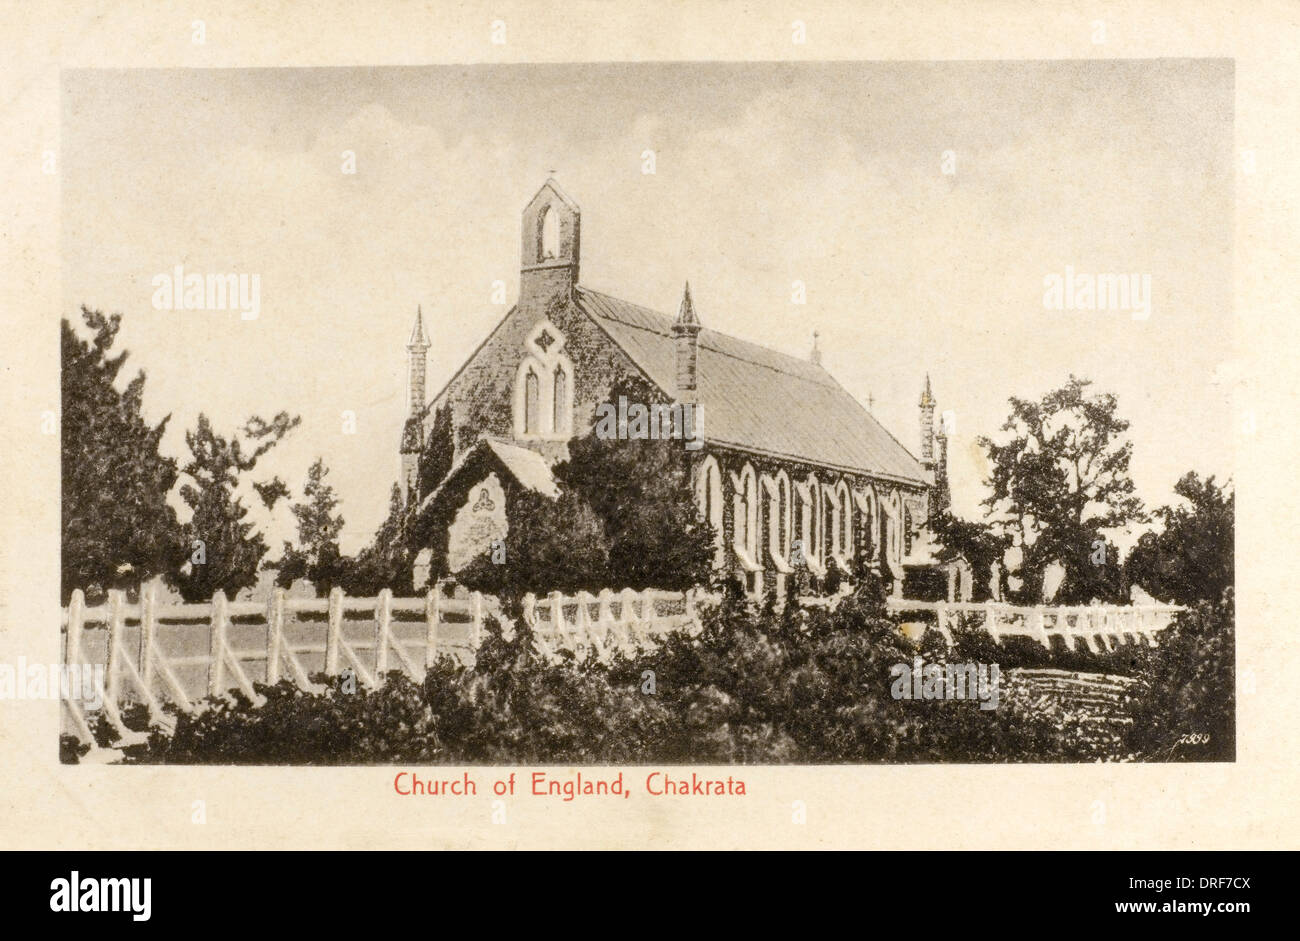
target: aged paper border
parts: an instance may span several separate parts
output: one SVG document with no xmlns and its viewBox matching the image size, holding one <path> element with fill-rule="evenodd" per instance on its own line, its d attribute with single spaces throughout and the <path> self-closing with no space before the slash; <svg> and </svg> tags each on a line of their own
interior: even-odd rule
<svg viewBox="0 0 1300 941">
<path fill-rule="evenodd" d="M 491 823 L 491 799 L 399 799 L 390 767 L 309 769 L 62 766 L 56 758 L 57 704 L 25 702 L 0 703 L 5 848 L 783 848 L 1279 848 L 1296 846 L 1296 624 L 1283 607 L 1296 540 L 1295 433 L 1296 271 L 1298 12 L 1295 3 L 1149 2 L 818 3 L 810 0 L 668 3 L 436 3 L 234 3 L 198 0 L 183 7 L 138 2 L 5 4 L 1 145 L 8 179 L 0 245 L 6 326 L 0 532 L 0 662 L 57 658 L 59 544 L 58 437 L 40 434 L 41 412 L 59 407 L 58 326 L 61 311 L 58 177 L 41 174 L 41 152 L 59 149 L 60 68 L 301 66 L 529 61 L 1228 57 L 1236 61 L 1236 149 L 1256 151 L 1256 173 L 1237 176 L 1236 296 L 1238 553 L 1238 675 L 1253 670 L 1255 693 L 1238 691 L 1238 761 L 1229 765 L 1160 765 L 767 767 L 742 769 L 751 794 L 743 799 L 511 800 L 507 825 Z M 489 23 L 498 17 L 511 25 L 507 47 L 489 44 Z M 188 24 L 206 21 L 208 44 L 192 46 Z M 791 45 L 791 21 L 808 23 L 808 44 Z M 1093 45 L 1090 23 L 1105 20 L 1107 43 Z M 195 800 L 205 800 L 207 824 L 190 822 Z M 807 824 L 791 823 L 796 799 L 807 805 Z"/>
</svg>

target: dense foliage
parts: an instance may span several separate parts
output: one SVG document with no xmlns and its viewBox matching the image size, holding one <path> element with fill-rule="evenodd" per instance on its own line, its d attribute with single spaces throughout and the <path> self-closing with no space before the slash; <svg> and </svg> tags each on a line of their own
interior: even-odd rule
<svg viewBox="0 0 1300 941">
<path fill-rule="evenodd" d="M 486 552 L 456 576 L 462 584 L 489 593 L 516 596 L 526 593 L 597 591 L 608 586 L 681 590 L 712 580 L 713 537 L 711 528 L 700 519 L 691 482 L 690 454 L 681 440 L 601 438 L 595 428 L 568 443 L 569 457 L 552 468 L 561 495 L 554 500 L 526 491 L 513 494 L 508 507 L 509 534 L 504 553 Z M 613 382 L 608 400 L 650 403 L 663 398 L 642 378 L 624 377 Z"/>
<path fill-rule="evenodd" d="M 1186 504 L 1163 507 L 1156 512 L 1164 528 L 1160 531 L 1143 534 L 1125 562 L 1126 575 L 1130 583 L 1140 585 L 1158 599 L 1184 604 L 1194 604 L 1201 601 L 1219 602 L 1234 585 L 1234 523 L 1235 497 L 1230 489 L 1217 486 L 1212 476 L 1203 480 L 1193 471 L 1179 479 L 1174 489 Z"/>
<path fill-rule="evenodd" d="M 1065 386 L 1047 393 L 1039 402 L 1011 397 L 1011 413 L 1002 427 L 1006 440 L 977 439 L 989 458 L 988 496 L 982 501 L 995 534 L 1019 548 L 1022 556 L 1017 573 L 1025 599 L 1040 598 L 1044 575 L 1049 565 L 1060 564 L 1066 572 L 1056 600 L 1067 605 L 1097 599 L 1117 601 L 1123 600 L 1118 556 L 1105 534 L 1147 519 L 1129 472 L 1133 443 L 1125 438 L 1130 423 L 1118 416 L 1118 402 L 1113 394 L 1088 394 L 1090 381 L 1071 376 Z"/>
<path fill-rule="evenodd" d="M 699 635 L 674 634 L 652 649 L 606 664 L 570 655 L 551 663 L 536 654 L 527 630 L 504 633 L 492 622 L 472 668 L 444 656 L 419 686 L 395 671 L 380 690 L 347 689 L 336 678 L 322 695 L 297 690 L 287 681 L 262 691 L 268 702 L 257 708 L 237 692 L 213 701 L 195 716 L 179 714 L 174 735 L 154 731 L 148 745 L 127 749 L 131 761 L 182 763 L 645 763 L 1029 762 L 1142 759 L 1230 760 L 1232 756 L 1232 608 L 1207 606 L 1180 619 L 1169 640 L 1158 649 L 1127 647 L 1110 654 L 1049 655 L 1035 644 L 995 646 L 972 630 L 949 651 L 932 631 L 914 648 L 866 592 L 846 597 L 835 610 L 786 608 L 780 615 L 728 600 L 707 614 Z M 982 711 L 974 700 L 897 700 L 891 693 L 891 666 L 910 663 L 918 655 L 928 663 L 976 661 L 1002 665 L 999 708 Z M 1046 703 L 1013 667 L 1042 665 L 1122 673 L 1134 678 L 1133 695 L 1098 715 Z M 1209 737 L 1196 747 L 1180 743 L 1189 732 Z"/>
<path fill-rule="evenodd" d="M 143 419 L 142 404 L 145 375 L 141 371 L 119 391 L 116 382 L 128 354 L 111 353 L 122 319 L 82 307 L 82 317 L 92 336 L 82 339 L 65 318 L 62 324 L 62 591 L 65 602 L 74 588 L 82 588 L 93 604 L 110 588 L 130 589 L 160 574 L 189 601 L 207 600 L 219 589 L 231 594 L 254 584 L 267 547 L 236 490 L 248 483 L 268 509 L 289 491 L 279 479 L 251 482 L 249 476 L 262 456 L 300 421 L 282 412 L 269 421 L 254 416 L 229 438 L 216 432 L 205 414 L 185 436 L 191 457 L 179 468 L 176 460 L 160 455 L 159 446 L 169 419 L 152 426 Z M 179 479 L 179 497 L 191 513 L 183 526 L 168 499 Z"/>
<path fill-rule="evenodd" d="M 345 558 L 342 584 L 345 592 L 356 597 L 373 597 L 386 587 L 396 595 L 409 597 L 424 586 L 413 586 L 412 574 L 415 554 L 410 544 L 409 536 L 412 508 L 403 501 L 399 485 L 395 483 L 391 487 L 388 513 L 369 544 L 361 550 L 355 558 Z"/>
<path fill-rule="evenodd" d="M 323 460 L 318 458 L 311 467 L 303 491 L 303 500 L 290 506 L 296 521 L 298 540 L 296 544 L 285 541 L 282 554 L 277 567 L 276 582 L 280 587 L 289 587 L 296 579 L 308 579 L 319 597 L 325 595 L 346 576 L 348 565 L 339 548 L 339 539 L 345 520 L 336 511 L 340 502 L 331 485 L 325 481 L 328 472 Z"/>
<path fill-rule="evenodd" d="M 209 600 L 219 590 L 231 594 L 257 583 L 257 573 L 268 550 L 263 534 L 247 518 L 248 509 L 237 491 L 264 455 L 301 421 L 282 412 L 269 421 L 253 415 L 236 434 L 226 437 L 215 431 L 205 413 L 199 415 L 196 429 L 185 434 L 191 457 L 181 470 L 190 479 L 180 486 L 180 496 L 192 513 L 182 532 L 190 558 L 182 569 L 167 576 L 188 602 Z M 268 509 L 289 493 L 287 487 L 277 477 L 251 485 Z"/>
<path fill-rule="evenodd" d="M 170 417 L 152 426 L 143 418 L 142 403 L 145 375 L 139 371 L 120 391 L 116 384 L 128 353 L 112 353 L 122 315 L 107 316 L 82 306 L 81 316 L 92 336 L 83 340 L 65 318 L 61 327 L 62 360 L 61 457 L 62 511 L 62 594 L 65 605 L 74 589 L 81 588 L 91 603 L 97 603 L 108 589 L 133 587 L 157 574 L 175 571 L 184 560 L 177 515 L 166 499 L 178 476 L 177 462 L 160 454 L 159 445 Z"/>
</svg>

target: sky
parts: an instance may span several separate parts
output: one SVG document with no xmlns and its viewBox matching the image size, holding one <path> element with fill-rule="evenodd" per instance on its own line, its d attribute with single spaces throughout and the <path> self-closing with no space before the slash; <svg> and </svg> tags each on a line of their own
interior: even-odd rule
<svg viewBox="0 0 1300 941">
<path fill-rule="evenodd" d="M 582 284 L 672 314 L 687 279 L 704 325 L 795 355 L 807 355 L 816 329 L 826 368 L 915 454 L 918 450 L 918 397 L 928 372 L 941 411 L 952 410 L 950 473 L 956 510 L 977 515 L 986 471 L 976 440 L 1006 420 L 1009 396 L 1038 398 L 1076 373 L 1117 396 L 1134 444 L 1132 477 L 1149 506 L 1164 504 L 1185 471 L 1231 477 L 1233 166 L 1233 70 L 1230 60 L 1112 60 L 1103 62 L 669 63 L 301 69 L 69 70 L 63 78 L 63 311 L 76 321 L 81 304 L 124 317 L 119 342 L 147 377 L 144 407 L 151 420 L 172 415 L 162 449 L 178 458 L 200 411 L 231 433 L 251 415 L 301 414 L 303 424 L 263 460 L 260 476 L 280 475 L 298 496 L 312 460 L 323 457 L 343 504 L 345 552 L 364 546 L 385 514 L 405 411 L 406 342 L 418 304 L 429 331 L 428 394 L 436 393 L 506 312 L 518 293 L 520 211 L 551 172 L 582 209 Z M 185 272 L 259 275 L 260 313 L 154 309 L 155 275 Z M 1048 309 L 1044 279 L 1067 273 L 1149 275 L 1152 304 L 1145 320 L 1125 311 Z M 294 531 L 287 505 L 253 514 L 276 547 Z M 493 282 L 505 282 L 506 303 L 493 303 Z M 806 302 L 794 303 L 794 282 L 803 282 Z"/>
</svg>

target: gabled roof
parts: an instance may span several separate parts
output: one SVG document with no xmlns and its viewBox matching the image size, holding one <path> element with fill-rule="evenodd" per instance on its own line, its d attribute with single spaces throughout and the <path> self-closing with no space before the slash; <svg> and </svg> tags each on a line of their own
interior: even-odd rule
<svg viewBox="0 0 1300 941">
<path fill-rule="evenodd" d="M 521 485 L 553 499 L 558 496 L 558 489 L 545 458 L 537 452 L 492 438 L 482 437 L 466 450 L 456 461 L 435 489 L 421 500 L 419 508 L 421 513 L 438 500 L 445 490 L 454 486 L 456 479 L 464 468 L 481 455 L 493 456 L 504 469 Z"/>
<path fill-rule="evenodd" d="M 821 366 L 704 328 L 698 334 L 697 382 L 701 435 L 708 442 L 842 470 L 890 478 L 920 486 L 929 486 L 929 476 L 916 459 Z M 671 395 L 676 385 L 676 354 L 671 318 L 652 310 L 578 286 L 574 295 L 579 308 L 596 321 L 655 384 Z"/>
</svg>

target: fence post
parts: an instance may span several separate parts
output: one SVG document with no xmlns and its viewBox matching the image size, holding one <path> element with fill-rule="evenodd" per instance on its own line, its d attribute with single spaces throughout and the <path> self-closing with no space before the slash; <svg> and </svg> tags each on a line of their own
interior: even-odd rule
<svg viewBox="0 0 1300 941">
<path fill-rule="evenodd" d="M 341 629 L 343 609 L 342 603 L 343 593 L 340 587 L 336 586 L 331 589 L 328 600 L 328 620 L 325 659 L 325 672 L 331 676 L 338 675 Z"/>
<path fill-rule="evenodd" d="M 376 622 L 375 633 L 375 679 L 377 685 L 382 685 L 384 676 L 388 669 L 389 651 L 388 644 L 391 615 L 392 591 L 386 587 L 380 591 L 377 599 L 375 618 Z"/>
<path fill-rule="evenodd" d="M 631 650 L 635 647 L 632 631 L 632 625 L 634 621 L 633 606 L 637 595 L 629 588 L 625 588 L 620 593 L 620 606 L 619 633 L 620 643 L 625 650 Z"/>
<path fill-rule="evenodd" d="M 118 700 L 120 663 L 121 655 L 122 635 L 124 631 L 124 603 L 123 591 L 113 589 L 108 592 L 108 627 L 105 700 L 116 707 Z"/>
<path fill-rule="evenodd" d="M 210 622 L 210 651 L 208 691 L 210 695 L 219 695 L 225 688 L 225 662 L 227 610 L 227 598 L 223 591 L 219 590 L 213 594 Z"/>
<path fill-rule="evenodd" d="M 1047 649 L 1051 650 L 1051 641 L 1045 630 L 1045 605 L 1039 604 L 1035 608 L 1031 618 L 1030 626 L 1034 637 Z"/>
<path fill-rule="evenodd" d="M 563 611 L 563 598 L 561 592 L 553 591 L 548 596 L 549 602 L 551 631 L 558 643 L 564 638 L 568 630 Z"/>
<path fill-rule="evenodd" d="M 608 588 L 603 588 L 598 595 L 598 603 L 597 622 L 603 629 L 607 629 L 614 620 L 612 612 L 612 602 L 613 592 Z"/>
<path fill-rule="evenodd" d="M 471 608 L 471 620 L 470 641 L 473 649 L 477 650 L 480 644 L 483 624 L 483 597 L 480 591 L 473 591 L 470 596 Z"/>
<path fill-rule="evenodd" d="M 84 595 L 81 589 L 74 589 L 71 595 L 68 610 L 68 622 L 66 640 L 65 663 L 69 665 L 80 664 L 82 659 L 81 645 L 84 614 Z"/>
<path fill-rule="evenodd" d="M 1104 646 L 1108 652 L 1115 651 L 1117 644 L 1113 636 L 1114 623 L 1110 608 L 1104 608 L 1100 614 L 1101 622 L 1101 631 L 1100 635 Z"/>
<path fill-rule="evenodd" d="M 621 612 L 621 621 L 628 623 L 634 621 L 633 610 L 633 605 L 637 598 L 636 593 L 629 588 L 624 588 L 620 594 Z"/>
<path fill-rule="evenodd" d="M 152 689 L 154 669 L 154 661 L 153 652 L 157 618 L 156 613 L 156 582 L 152 581 L 140 585 L 140 603 L 141 613 L 138 663 L 141 682 L 144 688 L 142 692 L 147 696 Z"/>
<path fill-rule="evenodd" d="M 426 670 L 432 669 L 436 662 L 441 602 L 441 580 L 437 580 L 430 589 L 426 597 L 426 641 L 425 662 Z"/>
<path fill-rule="evenodd" d="M 526 625 L 531 629 L 535 629 L 536 623 L 536 597 L 534 593 L 529 592 L 524 595 L 523 604 L 522 616 Z"/>
<path fill-rule="evenodd" d="M 593 643 L 591 619 L 590 614 L 590 604 L 595 602 L 595 598 L 588 591 L 580 591 L 577 595 L 577 608 L 575 618 L 576 643 L 588 645 Z"/>
<path fill-rule="evenodd" d="M 985 607 L 985 628 L 995 642 L 1000 644 L 1000 632 L 998 626 L 998 615 L 993 601 L 987 601 Z"/>
<path fill-rule="evenodd" d="M 947 607 L 941 604 L 936 607 L 936 620 L 937 630 L 944 639 L 947 646 L 952 647 L 954 640 L 948 623 L 950 615 Z"/>
<path fill-rule="evenodd" d="M 1095 631 L 1091 613 L 1081 606 L 1076 608 L 1076 628 L 1080 633 L 1088 650 L 1093 653 L 1100 653 L 1101 651 L 1096 642 Z"/>
<path fill-rule="evenodd" d="M 283 641 L 283 630 L 285 593 L 284 589 L 278 587 L 273 589 L 268 602 L 266 618 L 268 634 L 267 645 L 266 680 L 268 685 L 273 685 L 279 682 L 281 675 L 281 657 Z"/>
</svg>

